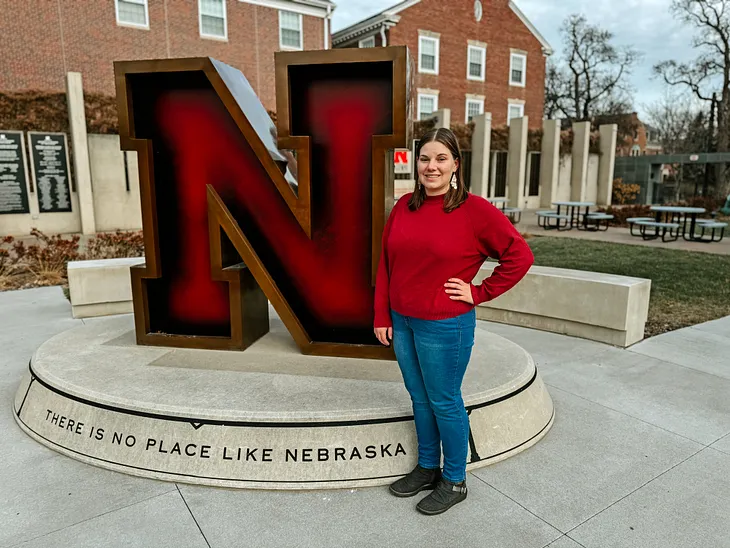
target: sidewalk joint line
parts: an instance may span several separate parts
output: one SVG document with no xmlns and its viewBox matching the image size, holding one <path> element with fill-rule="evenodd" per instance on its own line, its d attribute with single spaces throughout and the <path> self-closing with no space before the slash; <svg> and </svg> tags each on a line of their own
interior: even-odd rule
<svg viewBox="0 0 730 548">
<path fill-rule="evenodd" d="M 548 545 L 553 542 L 554 542 L 563 536 L 567 534 L 538 515 L 533 512 L 511 497 L 507 495 L 485 480 L 474 474 L 474 472 L 470 472 L 475 478 L 496 491 L 516 504 L 526 511 L 546 524 L 560 533 L 562 535 L 556 539 L 552 540 Z"/>
<path fill-rule="evenodd" d="M 681 434 L 674 432 L 663 427 L 622 411 L 613 408 L 599 402 L 596 402 L 585 397 L 560 387 L 552 385 L 546 381 L 543 381 L 546 386 L 566 393 L 593 404 L 597 405 L 625 416 L 639 421 L 650 426 L 657 428 L 666 432 L 702 446 L 706 448 L 720 440 L 716 440 L 710 444 L 707 445 L 702 442 L 689 438 Z"/>
<path fill-rule="evenodd" d="M 126 509 L 141 503 L 146 502 L 155 498 L 167 495 L 173 492 L 175 490 L 171 489 L 168 491 L 151 496 L 118 508 L 111 509 L 100 514 L 92 516 L 71 524 L 62 527 L 35 537 L 21 541 L 20 543 L 9 546 L 8 548 L 14 548 L 35 540 L 37 540 L 81 524 L 104 516 L 111 513 Z"/>
<path fill-rule="evenodd" d="M 201 527 L 189 506 L 177 483 L 175 483 L 175 486 L 186 507 L 199 530 L 208 548 L 211 548 L 211 546 Z"/>
<path fill-rule="evenodd" d="M 643 484 L 600 511 L 591 516 L 568 531 L 566 535 L 575 530 L 587 522 L 599 515 L 646 486 L 669 472 L 680 465 L 709 448 L 708 447 L 704 447 L 653 478 Z"/>
</svg>

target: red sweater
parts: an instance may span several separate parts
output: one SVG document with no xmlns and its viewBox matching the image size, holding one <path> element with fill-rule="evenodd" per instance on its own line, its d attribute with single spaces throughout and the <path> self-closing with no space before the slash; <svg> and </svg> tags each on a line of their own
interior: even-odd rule
<svg viewBox="0 0 730 548">
<path fill-rule="evenodd" d="M 461 206 L 449 213 L 443 211 L 443 196 L 427 197 L 419 210 L 411 211 L 408 207 L 411 192 L 400 198 L 393 209 L 385 226 L 382 241 L 382 250 L 376 282 L 374 327 L 392 327 L 390 309 L 403 315 L 430 320 L 451 318 L 470 311 L 474 307 L 465 301 L 452 300 L 444 285 L 452 277 L 470 283 L 487 257 L 492 257 L 500 262 L 491 275 L 478 286 L 470 285 L 474 305 L 493 299 L 510 289 L 522 279 L 533 263 L 534 258 L 528 245 L 504 214 L 485 199 L 471 194 Z"/>
</svg>

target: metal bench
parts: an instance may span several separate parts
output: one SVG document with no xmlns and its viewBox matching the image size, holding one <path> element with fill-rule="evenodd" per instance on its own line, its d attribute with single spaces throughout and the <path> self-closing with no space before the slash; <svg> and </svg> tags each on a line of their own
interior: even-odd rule
<svg viewBox="0 0 730 548">
<path fill-rule="evenodd" d="M 634 223 L 639 226 L 640 234 L 644 240 L 652 240 L 661 237 L 664 242 L 676 241 L 680 234 L 680 224 L 678 223 L 657 222 L 652 220 L 641 220 Z M 655 229 L 653 234 L 646 234 L 646 227 L 652 227 Z"/>
<path fill-rule="evenodd" d="M 614 219 L 614 216 L 609 214 L 598 212 L 584 214 L 583 223 L 583 229 L 589 231 L 608 231 L 610 221 Z"/>
<path fill-rule="evenodd" d="M 719 222 L 711 220 L 701 220 L 696 220 L 695 233 L 700 229 L 700 236 L 691 235 L 693 241 L 707 243 L 718 242 L 723 239 L 725 229 L 729 224 L 725 222 Z M 706 237 L 706 231 L 711 230 L 709 237 Z M 719 229 L 719 235 L 716 239 L 716 233 Z"/>
<path fill-rule="evenodd" d="M 557 229 L 558 231 L 571 229 L 570 224 L 571 219 L 570 215 L 564 214 L 559 214 L 554 211 L 538 211 L 536 214 L 538 218 L 538 226 L 540 226 L 546 230 Z M 554 220 L 554 224 L 550 221 Z"/>
<path fill-rule="evenodd" d="M 640 234 L 634 234 L 633 229 L 634 225 L 641 221 L 654 221 L 654 217 L 634 217 L 632 218 L 627 218 L 626 221 L 628 223 L 630 230 L 630 234 L 633 236 L 640 236 Z"/>
<path fill-rule="evenodd" d="M 504 214 L 512 219 L 513 224 L 518 224 L 521 220 L 522 209 L 513 207 L 503 207 L 501 210 Z"/>
</svg>

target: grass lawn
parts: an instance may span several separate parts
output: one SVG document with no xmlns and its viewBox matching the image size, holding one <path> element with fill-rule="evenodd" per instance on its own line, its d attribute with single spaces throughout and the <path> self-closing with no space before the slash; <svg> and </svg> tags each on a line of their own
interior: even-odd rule
<svg viewBox="0 0 730 548">
<path fill-rule="evenodd" d="M 535 265 L 584 270 L 651 279 L 652 283 L 648 320 L 645 335 L 650 336 L 730 315 L 730 256 L 574 239 L 550 237 L 534 237 L 527 240 L 535 256 Z"/>
</svg>

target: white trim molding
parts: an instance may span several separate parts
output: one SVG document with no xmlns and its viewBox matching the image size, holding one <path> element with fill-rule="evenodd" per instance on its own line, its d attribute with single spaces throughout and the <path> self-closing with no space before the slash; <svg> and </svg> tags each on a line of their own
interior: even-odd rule
<svg viewBox="0 0 730 548">
<path fill-rule="evenodd" d="M 467 74 L 466 76 L 467 80 L 480 81 L 484 82 L 486 74 L 486 46 L 478 46 L 469 44 L 467 51 Z M 472 52 L 475 52 L 479 54 L 481 59 L 481 69 L 480 74 L 475 76 L 471 74 Z"/>
<path fill-rule="evenodd" d="M 418 55 L 418 72 L 420 73 L 438 75 L 439 73 L 439 58 L 440 42 L 439 35 L 433 36 L 434 33 L 428 33 L 419 30 Z M 432 43 L 434 46 L 434 68 L 425 68 L 422 63 L 423 51 L 423 43 Z"/>
<path fill-rule="evenodd" d="M 203 13 L 203 4 L 204 0 L 198 0 L 199 34 L 201 38 L 210 39 L 220 41 L 228 41 L 227 28 L 227 0 L 221 0 L 222 9 L 223 17 L 222 15 L 223 23 L 223 36 L 212 34 L 207 34 L 203 32 L 203 15 L 210 17 L 218 17 Z"/>
<path fill-rule="evenodd" d="M 368 37 L 358 41 L 358 47 L 361 48 L 372 48 L 376 47 L 375 41 L 375 37 L 376 36 L 372 35 Z"/>
<path fill-rule="evenodd" d="M 543 53 L 548 56 L 553 54 L 554 50 L 547 41 L 537 29 L 517 6 L 513 0 L 509 0 L 509 7 L 542 45 Z"/>
<path fill-rule="evenodd" d="M 433 99 L 433 108 L 431 112 L 426 114 L 432 114 L 438 111 L 438 91 L 435 93 L 426 93 L 419 90 L 417 98 L 416 121 L 421 120 L 422 113 L 421 108 L 421 99 Z M 432 90 L 423 90 L 426 91 L 434 91 Z"/>
<path fill-rule="evenodd" d="M 238 0 L 238 1 L 251 4 L 280 10 L 287 11 L 320 18 L 327 18 L 334 8 L 335 4 L 326 0 Z"/>
<path fill-rule="evenodd" d="M 148 0 L 124 0 L 126 3 L 144 6 L 145 20 L 145 24 L 139 24 L 120 20 L 119 13 L 119 0 L 114 0 L 116 21 L 118 26 L 149 30 L 150 28 L 149 13 Z"/>
<path fill-rule="evenodd" d="M 508 99 L 507 125 L 510 126 L 510 120 L 513 118 L 523 117 L 524 113 L 525 101 L 520 99 Z M 519 111 L 519 116 L 511 116 L 511 112 L 513 108 L 517 108 Z"/>
<path fill-rule="evenodd" d="M 304 32 L 303 25 L 303 18 L 301 13 L 291 12 L 287 10 L 281 10 L 279 13 L 279 45 L 281 50 L 294 51 L 303 50 L 303 36 Z M 299 26 L 299 46 L 294 46 L 283 43 L 283 28 L 282 24 L 284 15 L 286 13 L 298 16 Z M 286 29 L 290 31 L 295 29 Z"/>
<path fill-rule="evenodd" d="M 469 105 L 477 105 L 478 112 L 473 115 L 474 116 L 479 115 L 484 113 L 484 103 L 485 99 L 484 96 L 473 96 L 468 93 L 466 97 L 465 112 L 465 123 L 469 124 Z"/>
<path fill-rule="evenodd" d="M 527 62 L 527 54 L 523 52 L 515 51 L 511 51 L 510 55 L 509 76 L 509 86 L 526 87 Z M 514 62 L 516 58 L 522 59 L 521 81 L 513 80 Z"/>
</svg>

